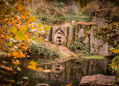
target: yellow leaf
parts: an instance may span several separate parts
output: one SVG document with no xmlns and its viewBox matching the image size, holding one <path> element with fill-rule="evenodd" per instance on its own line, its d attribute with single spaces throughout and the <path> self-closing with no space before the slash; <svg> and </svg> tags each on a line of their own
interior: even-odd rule
<svg viewBox="0 0 119 86">
<path fill-rule="evenodd" d="M 46 31 L 48 31 L 50 27 L 49 26 L 45 26 L 44 29 Z"/>
<path fill-rule="evenodd" d="M 12 43 L 7 43 L 8 46 L 12 46 Z"/>
<path fill-rule="evenodd" d="M 30 61 L 29 64 L 37 66 L 36 65 L 37 63 L 33 61 Z"/>
<path fill-rule="evenodd" d="M 38 30 L 43 31 L 43 29 L 42 28 L 38 28 Z"/>
<path fill-rule="evenodd" d="M 44 41 L 43 37 L 38 38 L 40 39 L 40 42 L 44 42 Z"/>
<path fill-rule="evenodd" d="M 42 70 L 44 69 L 40 67 L 38 68 L 36 69 L 38 70 Z"/>
<path fill-rule="evenodd" d="M 12 28 L 11 26 L 10 32 L 12 33 L 16 33 L 17 31 L 17 29 L 13 26 Z"/>
<path fill-rule="evenodd" d="M 42 23 L 40 23 L 39 22 L 38 27 L 42 27 Z"/>
<path fill-rule="evenodd" d="M 36 18 L 34 17 L 30 17 L 31 22 L 34 22 Z"/>
<path fill-rule="evenodd" d="M 20 29 L 23 34 L 26 33 L 27 29 L 27 26 L 24 26 L 20 28 Z"/>
<path fill-rule="evenodd" d="M 36 66 L 34 65 L 29 65 L 27 68 L 34 70 L 36 70 Z"/>
<path fill-rule="evenodd" d="M 108 50 L 112 50 L 111 51 L 115 48 L 112 47 Z"/>
</svg>

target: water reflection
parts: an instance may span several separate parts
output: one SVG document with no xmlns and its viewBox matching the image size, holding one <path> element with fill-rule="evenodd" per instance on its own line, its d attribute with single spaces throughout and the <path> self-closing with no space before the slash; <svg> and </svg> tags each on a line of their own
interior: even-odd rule
<svg viewBox="0 0 119 86">
<path fill-rule="evenodd" d="M 23 69 L 25 70 L 21 70 L 23 71 L 18 73 L 20 77 L 24 77 L 25 76 L 29 78 L 28 80 L 24 80 L 23 78 L 19 78 L 18 77 L 17 82 L 21 80 L 25 81 L 23 82 L 28 82 L 28 85 L 29 86 L 29 85 L 34 86 L 39 83 L 46 83 L 50 85 L 51 86 L 65 86 L 66 84 L 73 83 L 73 85 L 71 86 L 78 86 L 78 85 L 81 80 L 82 76 L 88 75 L 99 74 L 106 74 L 110 71 L 108 71 L 108 66 L 105 66 L 108 64 L 108 60 L 104 60 L 105 59 L 101 60 L 82 60 L 84 61 L 76 60 L 72 60 L 67 62 L 61 63 L 48 64 L 42 65 L 37 65 L 37 67 L 41 67 L 46 70 L 53 70 L 49 72 L 47 71 L 48 72 L 40 71 L 34 71 L 26 68 L 25 69 L 23 65 L 22 68 Z M 102 63 L 103 60 L 104 62 L 103 64 L 100 64 L 100 62 Z M 20 84 L 19 86 L 21 86 Z"/>
</svg>

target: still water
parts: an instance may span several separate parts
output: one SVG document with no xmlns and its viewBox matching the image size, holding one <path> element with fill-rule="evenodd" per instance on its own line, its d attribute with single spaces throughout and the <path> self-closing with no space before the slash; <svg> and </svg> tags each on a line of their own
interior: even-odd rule
<svg viewBox="0 0 119 86">
<path fill-rule="evenodd" d="M 68 84 L 73 83 L 73 85 L 71 86 L 78 86 L 78 85 L 81 80 L 83 76 L 97 74 L 106 74 L 106 75 L 110 74 L 109 69 L 108 71 L 108 66 L 106 66 L 106 62 L 106 60 L 108 64 L 108 62 L 106 59 L 105 62 L 103 58 L 103 60 L 82 60 L 84 61 L 75 59 L 71 60 L 67 62 L 61 63 L 57 63 L 41 65 L 40 64 L 35 67 L 41 67 L 45 70 L 47 71 L 36 71 L 32 70 L 31 70 L 26 67 L 22 65 L 20 66 L 22 70 L 21 72 L 19 71 L 17 71 L 18 74 L 15 78 L 14 76 L 15 81 L 14 86 L 23 86 L 21 85 L 30 86 L 34 86 L 39 83 L 46 83 L 50 85 L 51 86 L 64 86 Z M 104 61 L 105 63 L 103 64 L 99 63 L 101 62 Z M 52 70 L 50 71 L 47 70 Z M 99 65 L 100 64 L 102 65 Z"/>
</svg>

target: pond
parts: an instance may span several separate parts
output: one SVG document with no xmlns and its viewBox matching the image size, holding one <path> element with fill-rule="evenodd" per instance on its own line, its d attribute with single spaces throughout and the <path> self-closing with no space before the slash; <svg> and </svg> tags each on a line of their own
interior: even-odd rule
<svg viewBox="0 0 119 86">
<path fill-rule="evenodd" d="M 22 64 L 22 61 L 20 67 L 23 70 L 21 71 L 17 71 L 18 75 L 14 77 L 15 83 L 12 85 L 17 86 L 23 86 L 21 85 L 30 86 L 34 86 L 39 83 L 46 83 L 51 86 L 65 86 L 65 85 L 73 83 L 73 85 L 71 86 L 78 86 L 80 81 L 81 81 L 82 77 L 87 75 L 100 74 L 110 75 L 111 73 L 110 74 L 108 67 L 108 63 L 111 62 L 107 59 L 95 60 L 96 59 L 85 60 L 73 59 L 66 62 L 60 63 L 44 64 L 41 65 L 41 64 L 36 65 L 36 67 L 40 67 L 44 69 L 46 71 L 35 71 L 27 68 L 26 65 L 24 67 L 25 59 Z M 48 71 L 49 70 L 51 71 Z"/>
</svg>

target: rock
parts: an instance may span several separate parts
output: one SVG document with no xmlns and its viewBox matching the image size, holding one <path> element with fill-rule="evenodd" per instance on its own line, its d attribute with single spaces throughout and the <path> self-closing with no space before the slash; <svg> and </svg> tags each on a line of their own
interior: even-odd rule
<svg viewBox="0 0 119 86">
<path fill-rule="evenodd" d="M 45 83 L 40 83 L 35 86 L 51 86 Z"/>
<path fill-rule="evenodd" d="M 87 76 L 82 77 L 82 79 L 79 85 L 80 86 L 112 86 L 114 82 L 115 76 L 106 76 L 102 74 L 95 74 L 97 75 Z M 114 85 L 117 86 L 119 85 Z"/>
</svg>

